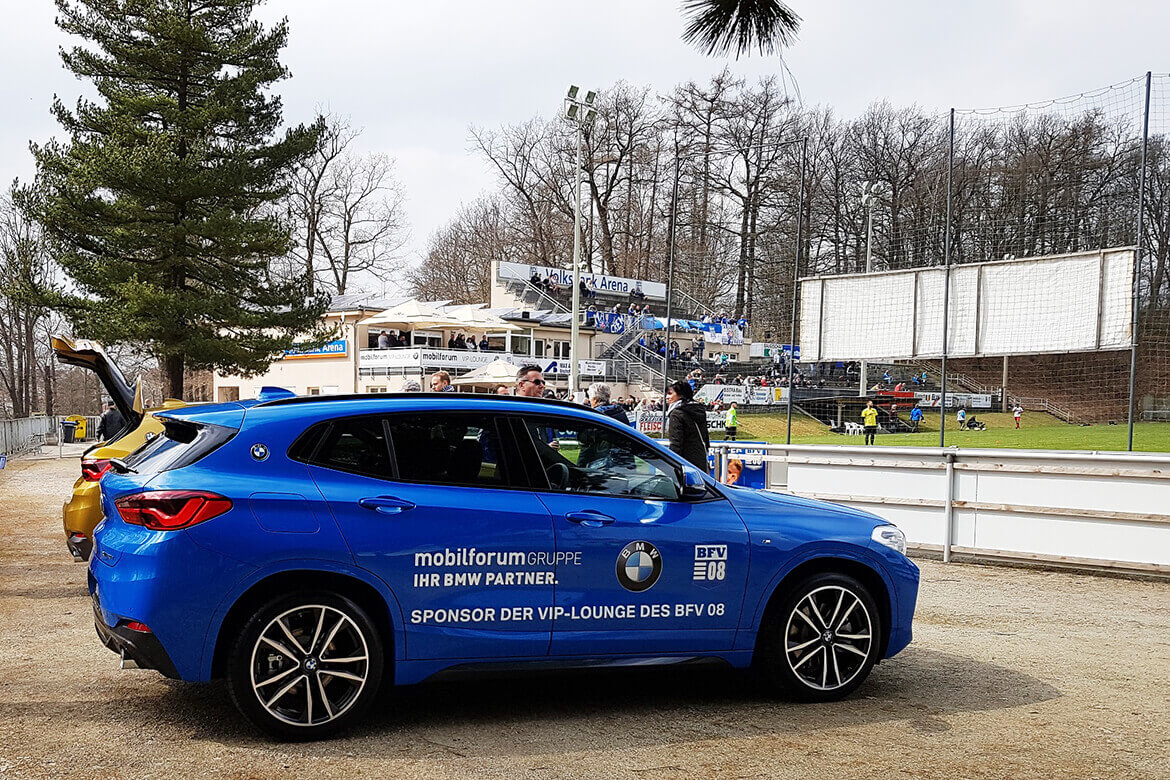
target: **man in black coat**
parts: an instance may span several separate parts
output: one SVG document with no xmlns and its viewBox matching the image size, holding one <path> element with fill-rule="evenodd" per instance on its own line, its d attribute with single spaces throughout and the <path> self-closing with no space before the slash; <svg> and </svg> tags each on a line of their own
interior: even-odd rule
<svg viewBox="0 0 1170 780">
<path fill-rule="evenodd" d="M 101 416 L 99 423 L 97 433 L 100 440 L 108 440 L 117 434 L 125 426 L 125 420 L 113 401 L 107 402 L 107 409 Z"/>
</svg>

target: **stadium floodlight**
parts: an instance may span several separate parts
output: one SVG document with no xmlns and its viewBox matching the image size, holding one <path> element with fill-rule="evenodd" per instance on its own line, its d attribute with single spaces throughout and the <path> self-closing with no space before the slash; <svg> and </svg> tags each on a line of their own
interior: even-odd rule
<svg viewBox="0 0 1170 780">
<path fill-rule="evenodd" d="M 597 93 L 592 90 L 587 91 L 582 102 L 578 100 L 579 88 L 572 84 L 566 94 L 564 117 L 576 125 L 577 155 L 574 180 L 575 184 L 574 213 L 574 238 L 572 286 L 572 300 L 569 385 L 570 399 L 576 393 L 578 383 L 579 363 L 577 351 L 581 316 L 580 311 L 580 283 L 583 264 L 581 256 L 581 214 L 582 206 L 581 197 L 582 183 L 581 179 L 583 150 L 583 126 L 594 122 L 598 113 L 593 106 Z"/>
</svg>

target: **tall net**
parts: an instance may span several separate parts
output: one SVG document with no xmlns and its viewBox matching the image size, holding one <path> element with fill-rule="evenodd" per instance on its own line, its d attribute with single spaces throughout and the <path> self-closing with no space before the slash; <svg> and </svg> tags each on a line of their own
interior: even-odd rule
<svg viewBox="0 0 1170 780">
<path fill-rule="evenodd" d="M 1146 80 L 1145 76 L 1068 98 L 1012 107 L 955 111 L 952 198 L 952 262 L 959 266 L 974 262 L 1092 252 L 1138 244 L 1137 223 L 1142 176 Z M 948 365 L 951 381 L 959 391 L 968 386 L 1006 387 L 1008 407 L 1019 406 L 1073 423 L 1118 426 L 1096 440 L 1106 446 L 1127 446 L 1132 350 L 1113 341 L 1100 345 L 1080 343 L 1074 350 L 1060 351 L 1068 329 L 1100 330 L 1102 321 L 1131 317 L 1132 276 L 1127 286 L 1111 285 L 1090 260 L 1056 277 L 1021 273 L 1018 286 L 996 288 L 996 307 L 1031 312 L 1036 329 L 1061 318 L 1065 332 L 1048 332 L 1027 341 L 1035 347 L 1002 356 L 952 360 Z M 1139 330 L 1137 365 L 1158 362 Z M 1143 371 L 1139 397 L 1155 390 L 1158 372 Z M 1141 252 L 1137 268 L 1138 279 L 1149 275 L 1152 252 Z M 1145 181 L 1150 181 L 1150 161 L 1147 155 Z"/>
</svg>

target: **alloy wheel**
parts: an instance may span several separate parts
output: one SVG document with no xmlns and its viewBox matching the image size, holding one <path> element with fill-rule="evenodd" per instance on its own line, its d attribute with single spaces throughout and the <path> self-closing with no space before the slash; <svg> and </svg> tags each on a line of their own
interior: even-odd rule
<svg viewBox="0 0 1170 780">
<path fill-rule="evenodd" d="M 814 589 L 797 602 L 788 619 L 785 629 L 785 657 L 790 669 L 803 684 L 815 690 L 829 691 L 844 687 L 862 671 L 873 646 L 874 630 L 872 618 L 861 598 L 849 588 L 837 585 L 828 585 Z"/>
<path fill-rule="evenodd" d="M 273 717 L 287 724 L 304 727 L 319 726 L 340 717 L 358 700 L 369 675 L 369 649 L 363 633 L 351 617 L 335 607 L 311 604 L 287 610 L 270 621 L 254 644 L 250 662 L 252 688 L 261 706 Z"/>
</svg>

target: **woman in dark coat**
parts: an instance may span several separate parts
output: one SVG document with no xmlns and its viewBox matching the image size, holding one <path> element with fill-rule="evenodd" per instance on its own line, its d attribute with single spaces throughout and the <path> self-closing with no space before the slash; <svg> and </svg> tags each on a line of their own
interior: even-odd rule
<svg viewBox="0 0 1170 780">
<path fill-rule="evenodd" d="M 709 441 L 706 419 L 706 408 L 701 404 L 693 401 L 694 391 L 688 382 L 676 381 L 669 386 L 666 397 L 667 406 L 667 429 L 670 449 L 702 471 L 707 472 L 709 468 L 707 457 Z"/>
</svg>

